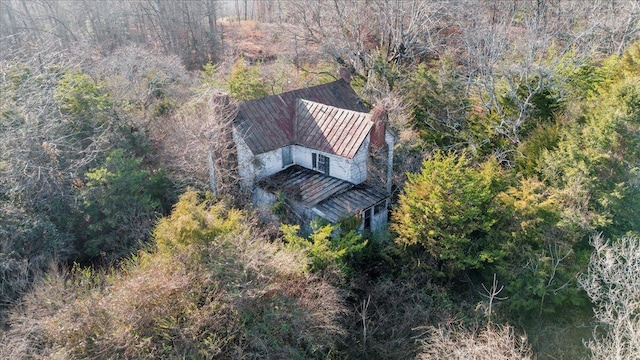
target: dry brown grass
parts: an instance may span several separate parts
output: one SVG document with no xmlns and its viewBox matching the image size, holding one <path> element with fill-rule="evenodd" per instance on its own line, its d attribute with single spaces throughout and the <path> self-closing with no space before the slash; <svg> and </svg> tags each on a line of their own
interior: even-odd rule
<svg viewBox="0 0 640 360">
<path fill-rule="evenodd" d="M 432 327 L 427 328 L 428 338 L 422 341 L 422 350 L 417 359 L 423 360 L 440 359 L 463 360 L 499 360 L 532 359 L 532 355 L 525 336 L 518 336 L 510 325 L 498 325 L 490 323 L 480 330 L 468 330 L 460 326 Z"/>
<path fill-rule="evenodd" d="M 70 272 L 56 271 L 34 289 L 12 313 L 10 319 L 11 329 L 2 337 L 0 358 L 89 358 L 100 359 L 139 358 L 323 358 L 332 351 L 338 337 L 345 334 L 338 321 L 345 308 L 337 290 L 321 278 L 302 272 L 306 261 L 303 254 L 282 248 L 279 244 L 265 241 L 251 219 L 222 208 L 211 210 L 204 206 L 182 208 L 194 212 L 192 219 L 204 226 L 209 223 L 227 231 L 206 237 L 205 242 L 185 243 L 159 246 L 157 250 L 145 252 L 109 273 L 97 273 L 77 268 Z M 193 223 L 185 216 L 168 218 L 169 225 L 164 228 L 188 233 Z M 215 216 L 236 219 L 237 223 L 231 224 L 216 220 Z"/>
<path fill-rule="evenodd" d="M 235 21 L 235 20 L 226 19 L 220 21 L 219 25 L 224 33 L 225 43 L 227 51 L 227 58 L 237 58 L 241 56 L 251 62 L 269 62 L 274 60 L 280 58 L 292 61 L 298 56 L 308 60 L 314 60 L 309 57 L 313 54 L 314 59 L 320 54 L 320 50 L 317 45 L 312 44 L 305 42 L 299 37 L 294 36 L 295 31 L 295 26 L 288 24 L 264 23 L 260 23 L 250 20 Z"/>
<path fill-rule="evenodd" d="M 267 88 L 270 94 L 274 94 L 328 82 L 338 78 L 338 70 L 331 58 L 326 55 L 318 45 L 304 40 L 300 35 L 296 25 L 289 24 L 259 23 L 251 20 L 239 21 L 224 19 L 219 22 L 220 29 L 224 34 L 224 60 L 216 64 L 217 70 L 222 78 L 228 78 L 232 65 L 241 58 L 247 65 L 259 67 L 261 81 Z"/>
</svg>

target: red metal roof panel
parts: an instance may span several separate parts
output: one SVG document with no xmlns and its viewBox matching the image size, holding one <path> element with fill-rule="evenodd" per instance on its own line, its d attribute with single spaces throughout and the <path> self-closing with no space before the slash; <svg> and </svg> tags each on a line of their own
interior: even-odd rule
<svg viewBox="0 0 640 360">
<path fill-rule="evenodd" d="M 254 155 L 277 149 L 290 144 L 298 144 L 330 153 L 350 158 L 354 156 L 371 127 L 367 109 L 350 86 L 343 79 L 330 83 L 297 90 L 241 103 L 238 109 L 238 114 L 234 123 Z M 307 100 L 300 105 L 300 99 Z"/>
<path fill-rule="evenodd" d="M 369 113 L 357 112 L 317 103 L 299 98 L 295 120 L 298 124 L 297 144 L 352 159 L 373 126 Z"/>
</svg>

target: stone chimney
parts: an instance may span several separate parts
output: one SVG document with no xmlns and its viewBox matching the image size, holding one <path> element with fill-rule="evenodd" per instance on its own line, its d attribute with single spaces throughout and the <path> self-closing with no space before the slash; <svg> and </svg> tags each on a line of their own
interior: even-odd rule
<svg viewBox="0 0 640 360">
<path fill-rule="evenodd" d="M 373 122 L 373 126 L 370 135 L 370 144 L 373 149 L 378 150 L 385 146 L 385 137 L 386 125 L 388 121 L 388 116 L 387 112 L 384 108 L 376 106 L 371 112 L 371 121 Z"/>
</svg>

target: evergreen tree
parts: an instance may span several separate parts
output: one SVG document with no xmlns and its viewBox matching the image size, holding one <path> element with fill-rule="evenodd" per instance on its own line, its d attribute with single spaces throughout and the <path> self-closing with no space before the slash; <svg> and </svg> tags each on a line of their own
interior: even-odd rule
<svg viewBox="0 0 640 360">
<path fill-rule="evenodd" d="M 460 271 L 470 269 L 478 269 L 499 259 L 503 256 L 498 244 L 494 241 L 492 227 L 498 219 L 492 203 L 500 188 L 501 171 L 495 161 L 488 161 L 475 168 L 466 153 L 460 155 L 437 152 L 432 158 L 424 162 L 419 174 L 410 174 L 393 215 L 391 227 L 397 234 L 396 243 L 407 246 L 420 245 L 432 256 L 442 262 L 446 274 L 451 277 Z"/>
</svg>

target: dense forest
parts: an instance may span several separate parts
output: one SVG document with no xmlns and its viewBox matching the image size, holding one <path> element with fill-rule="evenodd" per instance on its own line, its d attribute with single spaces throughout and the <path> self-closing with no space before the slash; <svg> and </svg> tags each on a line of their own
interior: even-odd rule
<svg viewBox="0 0 640 360">
<path fill-rule="evenodd" d="M 192 0 L 188 1 L 0 0 L 0 358 L 117 359 L 121 358 L 558 359 L 640 359 L 640 3 L 635 0 L 512 0 L 506 1 L 346 0 Z M 384 107 L 396 136 L 392 205 L 388 231 L 364 235 L 319 225 L 306 237 L 293 224 L 263 224 L 238 184 L 228 132 L 238 102 L 335 80 L 348 74 L 352 86 L 369 107 Z"/>
</svg>

